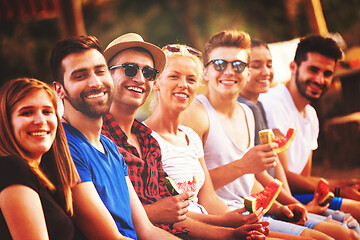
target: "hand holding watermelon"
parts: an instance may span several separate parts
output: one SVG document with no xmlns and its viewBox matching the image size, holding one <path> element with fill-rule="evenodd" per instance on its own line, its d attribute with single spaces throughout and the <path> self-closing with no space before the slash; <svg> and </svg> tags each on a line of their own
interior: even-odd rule
<svg viewBox="0 0 360 240">
<path fill-rule="evenodd" d="M 257 209 L 254 213 L 246 214 L 242 214 L 247 211 L 246 210 L 245 208 L 241 208 L 229 212 L 224 215 L 221 216 L 221 220 L 219 224 L 219 225 L 229 227 L 237 227 L 241 226 L 245 224 L 250 224 L 258 222 L 265 213 L 265 210 L 262 208 Z"/>
<path fill-rule="evenodd" d="M 319 206 L 318 202 L 319 196 L 319 194 L 315 192 L 313 200 L 311 201 L 305 206 L 308 211 L 308 212 L 316 214 L 320 214 L 324 213 L 327 209 L 329 205 L 329 204 L 324 205 L 326 206 Z"/>
<path fill-rule="evenodd" d="M 193 195 L 193 193 L 186 192 L 175 196 L 165 197 L 152 204 L 145 204 L 144 207 L 149 218 L 152 222 L 168 224 L 171 224 L 185 220 L 187 216 L 186 215 L 188 211 L 187 207 L 188 207 L 190 203 L 187 199 Z"/>
<path fill-rule="evenodd" d="M 236 167 L 239 169 L 243 169 L 244 173 L 252 173 L 256 174 L 265 170 L 275 167 L 277 162 L 276 163 L 277 154 L 272 149 L 277 147 L 277 144 L 273 143 L 270 144 L 263 144 L 255 146 L 248 150 L 242 158 L 238 160 L 234 161 L 235 163 L 236 161 Z"/>
<path fill-rule="evenodd" d="M 277 129 L 273 129 L 275 130 L 270 129 L 266 129 L 259 131 L 260 140 L 263 144 L 270 143 L 277 143 L 278 147 L 273 149 L 276 153 L 280 153 L 286 151 L 290 145 L 295 136 L 297 130 L 293 128 L 289 128 L 287 132 L 286 136 L 278 136 L 282 133 Z M 278 133 L 275 137 L 274 131 Z"/>
</svg>

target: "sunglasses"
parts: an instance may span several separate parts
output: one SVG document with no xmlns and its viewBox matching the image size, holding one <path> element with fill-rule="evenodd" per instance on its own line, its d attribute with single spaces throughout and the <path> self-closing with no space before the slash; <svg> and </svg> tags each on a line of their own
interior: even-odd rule
<svg viewBox="0 0 360 240">
<path fill-rule="evenodd" d="M 154 81 L 156 78 L 159 72 L 157 69 L 150 67 L 147 66 L 143 68 L 140 68 L 137 64 L 131 63 L 123 63 L 125 64 L 116 65 L 109 67 L 109 70 L 112 70 L 120 67 L 124 68 L 124 72 L 127 77 L 132 78 L 136 76 L 140 69 L 144 77 L 147 81 Z"/>
<path fill-rule="evenodd" d="M 164 51 L 165 49 L 169 51 L 174 53 L 182 51 L 181 50 L 181 46 L 179 45 L 167 45 L 164 47 L 163 48 Z M 202 58 L 202 53 L 199 51 L 193 48 L 184 46 L 187 51 L 191 54 L 194 55 L 200 59 Z"/>
<path fill-rule="evenodd" d="M 212 60 L 205 65 L 206 68 L 210 63 L 213 63 L 215 70 L 221 72 L 226 70 L 228 63 L 231 63 L 233 71 L 237 73 L 242 73 L 248 65 L 248 63 L 243 62 L 239 60 L 233 61 L 234 62 L 229 62 L 225 60 L 219 59 L 215 59 L 217 60 Z"/>
</svg>

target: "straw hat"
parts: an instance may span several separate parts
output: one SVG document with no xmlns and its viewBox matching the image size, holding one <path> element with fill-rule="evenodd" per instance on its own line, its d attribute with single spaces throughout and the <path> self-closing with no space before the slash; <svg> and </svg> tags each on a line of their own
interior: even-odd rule
<svg viewBox="0 0 360 240">
<path fill-rule="evenodd" d="M 139 35 L 135 33 L 127 33 L 117 38 L 110 43 L 106 48 L 104 52 L 105 60 L 106 58 L 107 63 L 109 63 L 112 58 L 118 53 L 123 50 L 134 47 L 140 47 L 145 49 L 150 52 L 154 60 L 155 68 L 161 72 L 162 72 L 165 66 L 166 62 L 166 58 L 164 52 L 158 47 L 150 43 L 144 41 L 142 37 Z"/>
</svg>

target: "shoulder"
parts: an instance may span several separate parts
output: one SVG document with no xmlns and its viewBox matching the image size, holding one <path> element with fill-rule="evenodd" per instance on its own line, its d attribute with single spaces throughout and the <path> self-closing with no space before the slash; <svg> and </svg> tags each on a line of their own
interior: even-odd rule
<svg viewBox="0 0 360 240">
<path fill-rule="evenodd" d="M 34 189 L 36 188 L 34 184 L 37 180 L 36 176 L 32 171 L 29 166 L 26 162 L 26 160 L 18 156 L 11 155 L 9 156 L 0 157 L 0 191 L 9 186 L 15 184 L 19 184 L 28 186 Z"/>
<path fill-rule="evenodd" d="M 207 119 L 207 112 L 204 106 L 198 99 L 194 99 L 192 103 L 190 105 L 183 113 L 181 117 L 181 123 L 186 126 L 191 126 L 191 123 L 198 120 L 204 121 L 203 120 Z"/>
<path fill-rule="evenodd" d="M 200 101 L 196 99 L 194 99 L 194 100 L 190 106 L 184 111 L 181 117 L 180 123 L 185 126 L 187 126 L 191 128 L 204 140 L 206 140 L 204 138 L 208 131 L 210 126 L 209 119 L 206 109 Z"/>
</svg>

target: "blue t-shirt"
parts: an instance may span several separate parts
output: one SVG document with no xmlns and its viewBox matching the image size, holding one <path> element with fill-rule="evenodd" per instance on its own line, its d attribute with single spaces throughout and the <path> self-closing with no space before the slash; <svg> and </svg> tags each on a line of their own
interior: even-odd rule
<svg viewBox="0 0 360 240">
<path fill-rule="evenodd" d="M 102 135 L 100 135 L 101 142 L 105 150 L 106 154 L 99 151 L 89 142 L 83 134 L 69 124 L 63 123 L 72 157 L 82 182 L 87 182 L 92 181 L 101 199 L 114 219 L 118 229 L 122 235 L 136 239 L 136 233 L 134 229 L 132 220 L 129 193 L 125 177 L 128 176 L 127 167 L 122 156 L 119 152 L 114 142 Z"/>
</svg>

